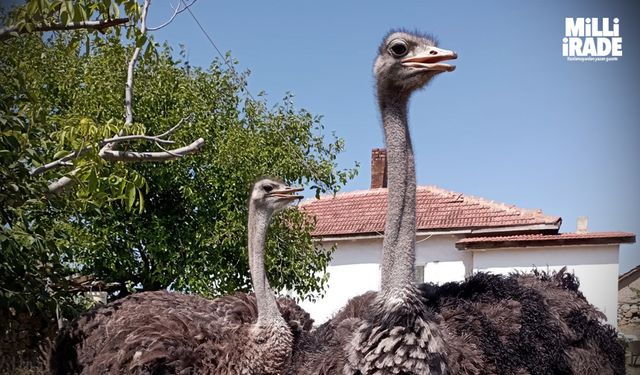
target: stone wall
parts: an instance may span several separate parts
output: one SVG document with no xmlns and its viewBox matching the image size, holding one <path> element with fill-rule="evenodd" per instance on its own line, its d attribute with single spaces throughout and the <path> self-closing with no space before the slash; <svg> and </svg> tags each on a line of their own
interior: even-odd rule
<svg viewBox="0 0 640 375">
<path fill-rule="evenodd" d="M 640 338 L 640 301 L 639 294 L 635 292 L 632 288 L 640 290 L 640 277 L 619 291 L 618 296 L 619 300 L 618 311 L 618 327 L 620 332 L 629 335 L 634 335 Z"/>
</svg>

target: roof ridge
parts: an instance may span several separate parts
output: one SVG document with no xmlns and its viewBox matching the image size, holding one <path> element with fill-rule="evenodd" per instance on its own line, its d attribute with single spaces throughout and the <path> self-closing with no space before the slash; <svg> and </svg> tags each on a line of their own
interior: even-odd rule
<svg viewBox="0 0 640 375">
<path fill-rule="evenodd" d="M 330 193 L 321 194 L 319 198 L 313 197 L 305 199 L 301 202 L 300 202 L 299 206 L 308 205 L 315 202 L 319 201 L 323 199 L 331 199 L 339 197 L 358 196 L 373 195 L 378 193 L 385 190 L 386 192 L 387 188 L 376 188 L 372 189 L 361 189 L 352 191 L 344 192 L 338 192 L 334 194 Z"/>
</svg>

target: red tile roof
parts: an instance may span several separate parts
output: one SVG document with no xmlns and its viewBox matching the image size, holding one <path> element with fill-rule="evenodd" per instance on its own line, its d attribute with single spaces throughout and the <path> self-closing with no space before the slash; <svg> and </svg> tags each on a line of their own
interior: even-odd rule
<svg viewBox="0 0 640 375">
<path fill-rule="evenodd" d="M 417 227 L 418 231 L 434 230 L 481 229 L 539 225 L 544 225 L 546 229 L 559 229 L 562 218 L 544 215 L 540 210 L 530 210 L 469 196 L 432 186 L 418 186 L 417 191 Z M 345 236 L 375 234 L 381 234 L 384 228 L 387 200 L 387 188 L 344 193 L 305 201 L 300 205 L 301 209 L 316 218 L 316 227 L 313 236 Z"/>
<path fill-rule="evenodd" d="M 460 250 L 487 249 L 513 247 L 531 247 L 567 245 L 606 244 L 635 243 L 635 234 L 624 232 L 592 232 L 590 233 L 572 233 L 550 234 L 532 234 L 503 236 L 483 237 L 468 237 L 458 241 L 455 246 Z"/>
</svg>

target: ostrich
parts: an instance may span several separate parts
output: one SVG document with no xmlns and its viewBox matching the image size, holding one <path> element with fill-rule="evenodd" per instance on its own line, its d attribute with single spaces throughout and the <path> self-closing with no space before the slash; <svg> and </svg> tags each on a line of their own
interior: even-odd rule
<svg viewBox="0 0 640 375">
<path fill-rule="evenodd" d="M 370 300 L 368 312 L 357 320 L 346 324 L 355 324 L 357 328 L 346 348 L 348 357 L 346 368 L 352 373 L 373 374 L 447 374 L 447 352 L 446 338 L 439 328 L 440 318 L 430 309 L 426 309 L 420 291 L 412 285 L 415 254 L 416 208 L 416 186 L 414 154 L 407 121 L 408 104 L 410 96 L 414 91 L 426 85 L 439 73 L 453 71 L 455 67 L 444 62 L 458 57 L 455 52 L 438 48 L 433 37 L 400 31 L 393 31 L 385 37 L 374 65 L 377 97 L 382 119 L 388 160 L 388 202 L 382 253 L 381 290 L 374 296 L 363 298 Z"/>
<path fill-rule="evenodd" d="M 460 283 L 412 285 L 415 253 L 415 166 L 407 119 L 408 100 L 412 92 L 424 86 L 437 74 L 455 69 L 442 61 L 457 58 L 455 53 L 437 48 L 433 37 L 399 31 L 388 34 L 381 45 L 374 69 L 378 101 L 381 112 L 388 155 L 388 203 L 382 259 L 381 292 L 369 292 L 354 298 L 332 319 L 311 333 L 303 335 L 300 347 L 294 350 L 294 374 L 474 374 L 624 374 L 623 353 L 615 340 L 614 330 L 598 321 L 603 317 L 578 291 L 577 279 L 563 270 L 556 273 L 537 272 L 504 276 L 478 273 Z"/>
<path fill-rule="evenodd" d="M 408 100 L 412 92 L 425 85 L 438 73 L 452 71 L 456 68 L 442 62 L 457 57 L 454 52 L 438 48 L 431 37 L 400 32 L 391 32 L 382 43 L 374 67 L 378 99 L 387 147 L 388 169 L 388 202 L 382 258 L 382 280 L 380 293 L 367 293 L 351 301 L 336 317 L 301 339 L 300 346 L 294 350 L 293 373 L 316 374 L 344 373 L 349 374 L 387 374 L 398 373 L 421 374 L 444 374 L 446 350 L 441 333 L 437 329 L 437 317 L 429 310 L 423 308 L 422 298 L 418 289 L 412 286 L 415 251 L 415 166 L 407 119 Z"/>
<path fill-rule="evenodd" d="M 455 69 L 442 61 L 458 57 L 455 53 L 437 48 L 433 37 L 413 33 L 392 32 L 384 40 L 374 66 L 377 93 L 386 140 L 388 164 L 388 204 L 382 255 L 381 290 L 375 297 L 363 297 L 370 300 L 368 312 L 362 316 L 349 347 L 349 365 L 354 372 L 383 374 L 388 373 L 556 373 L 587 373 L 592 374 L 623 373 L 623 353 L 615 340 L 615 331 L 599 321 L 603 316 L 579 294 L 576 278 L 562 270 L 557 273 L 514 274 L 506 277 L 481 273 L 472 276 L 462 283 L 453 283 L 441 288 L 427 285 L 412 286 L 415 255 L 415 189 L 416 183 L 414 158 L 407 120 L 407 107 L 410 94 L 424 86 L 437 74 Z"/>
<path fill-rule="evenodd" d="M 249 203 L 248 247 L 250 268 L 255 296 L 242 293 L 210 300 L 197 296 L 163 291 L 134 294 L 86 313 L 60 332 L 52 349 L 49 365 L 51 374 L 81 373 L 172 374 L 280 374 L 290 357 L 295 334 L 302 329 L 309 329 L 312 322 L 304 311 L 288 299 L 276 299 L 265 274 L 264 250 L 268 225 L 272 214 L 282 209 L 291 202 L 302 197 L 294 194 L 302 189 L 289 187 L 267 178 L 254 183 Z"/>
</svg>

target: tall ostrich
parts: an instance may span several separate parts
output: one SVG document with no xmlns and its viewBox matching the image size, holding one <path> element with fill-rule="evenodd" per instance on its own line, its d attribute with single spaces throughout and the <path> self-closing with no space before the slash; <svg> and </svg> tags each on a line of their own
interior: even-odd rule
<svg viewBox="0 0 640 375">
<path fill-rule="evenodd" d="M 445 372 L 445 348 L 442 336 L 437 327 L 437 318 L 430 310 L 424 309 L 419 290 L 412 286 L 415 251 L 415 169 L 413 151 L 407 121 L 408 100 L 412 92 L 425 85 L 439 72 L 454 71 L 455 67 L 442 62 L 456 57 L 456 53 L 438 48 L 431 38 L 402 32 L 392 32 L 383 40 L 374 68 L 378 101 L 381 112 L 387 149 L 388 167 L 388 201 L 382 259 L 382 280 L 380 293 L 368 293 L 353 300 L 334 318 L 303 338 L 298 348 L 294 349 L 294 374 L 331 374 L 336 373 L 357 374 L 439 374 Z"/>
<path fill-rule="evenodd" d="M 432 37 L 395 31 L 386 37 L 374 66 L 377 83 L 377 95 L 384 127 L 388 157 L 388 204 L 382 255 L 381 290 L 371 302 L 368 313 L 353 338 L 349 361 L 353 370 L 365 373 L 540 373 L 581 373 L 598 374 L 623 372 L 623 353 L 616 341 L 614 329 L 599 321 L 603 316 L 579 294 L 576 279 L 563 270 L 558 273 L 513 274 L 507 277 L 482 273 L 474 275 L 461 283 L 453 283 L 441 288 L 423 284 L 416 289 L 412 284 L 415 255 L 415 190 L 416 180 L 412 146 L 407 123 L 407 105 L 410 94 L 428 83 L 434 75 L 444 71 L 452 71 L 453 67 L 441 62 L 456 57 L 456 53 L 438 49 Z"/>
<path fill-rule="evenodd" d="M 623 354 L 612 329 L 599 321 L 603 316 L 579 294 L 577 280 L 563 270 L 557 273 L 538 272 L 505 276 L 479 273 L 460 283 L 449 283 L 442 286 L 427 284 L 412 286 L 415 253 L 415 173 L 412 146 L 407 124 L 407 105 L 410 94 L 430 81 L 437 74 L 454 68 L 441 62 L 456 57 L 455 53 L 436 48 L 432 37 L 404 32 L 392 32 L 383 40 L 374 69 L 379 106 L 381 110 L 388 153 L 388 204 L 383 245 L 381 288 L 380 293 L 370 292 L 354 298 L 332 319 L 310 334 L 303 335 L 300 347 L 294 351 L 294 373 L 309 374 L 566 374 L 624 374 Z"/>
<path fill-rule="evenodd" d="M 280 374 L 291 353 L 295 330 L 310 328 L 311 321 L 306 313 L 289 299 L 276 299 L 265 274 L 264 249 L 269 221 L 273 214 L 301 196 L 294 194 L 302 189 L 288 187 L 269 178 L 254 183 L 249 203 L 248 247 L 251 275 L 256 296 L 242 293 L 210 300 L 198 296 L 162 291 L 135 294 L 88 312 L 60 332 L 53 346 L 49 364 L 51 374 L 91 373 L 130 374 Z"/>
<path fill-rule="evenodd" d="M 443 335 L 438 326 L 439 322 L 438 316 L 429 309 L 425 309 L 420 291 L 412 285 L 415 256 L 416 209 L 416 185 L 414 156 L 407 118 L 409 98 L 413 92 L 426 85 L 439 73 L 453 71 L 455 67 L 443 62 L 457 57 L 455 52 L 438 48 L 433 38 L 426 35 L 396 31 L 388 34 L 379 48 L 379 53 L 374 65 L 374 74 L 376 78 L 376 90 L 384 131 L 388 164 L 388 202 L 382 253 L 381 290 L 372 300 L 367 314 L 357 324 L 357 328 L 347 348 L 348 358 L 347 366 L 353 373 L 374 374 L 408 373 L 413 374 L 441 374 L 447 372 L 446 362 L 447 348 Z"/>
</svg>

